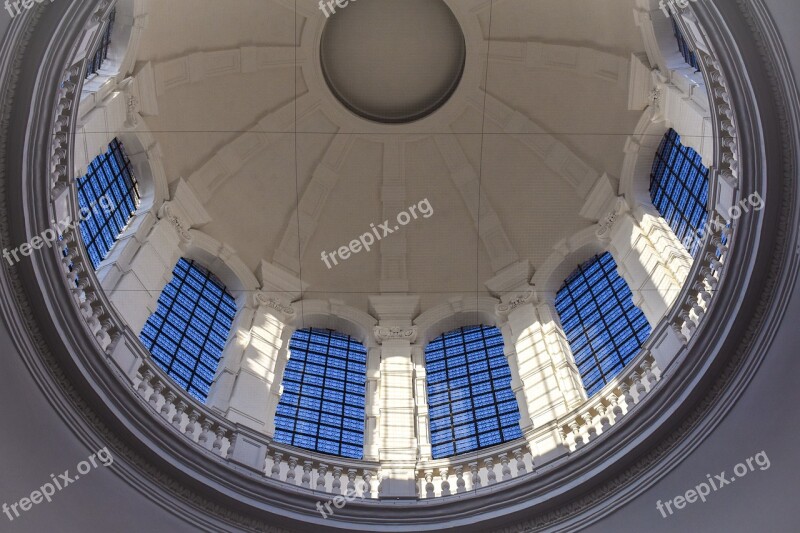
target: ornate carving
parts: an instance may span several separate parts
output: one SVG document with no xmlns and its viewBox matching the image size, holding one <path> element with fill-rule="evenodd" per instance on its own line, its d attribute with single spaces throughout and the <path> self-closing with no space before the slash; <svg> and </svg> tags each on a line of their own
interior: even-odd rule
<svg viewBox="0 0 800 533">
<path fill-rule="evenodd" d="M 259 307 L 268 307 L 284 315 L 287 319 L 295 316 L 296 312 L 291 304 L 287 305 L 283 304 L 281 301 L 265 292 L 261 291 L 256 291 L 253 297 L 254 304 Z"/>
<path fill-rule="evenodd" d="M 618 197 L 614 206 L 611 211 L 598 221 L 598 228 L 596 232 L 597 237 L 604 240 L 610 239 L 611 232 L 618 218 L 628 210 L 627 201 L 622 197 Z"/>
<path fill-rule="evenodd" d="M 381 343 L 388 340 L 406 340 L 412 343 L 416 341 L 418 333 L 418 329 L 416 326 L 406 327 L 396 327 L 374 326 L 374 334 L 378 342 Z"/>
<path fill-rule="evenodd" d="M 507 303 L 503 303 L 497 304 L 495 308 L 498 315 L 505 316 L 509 314 L 515 309 L 529 302 L 533 296 L 533 291 L 524 291 L 524 292 L 515 294 Z"/>
<path fill-rule="evenodd" d="M 165 202 L 159 210 L 159 218 L 165 219 L 173 226 L 182 242 L 187 243 L 191 243 L 192 237 L 189 231 L 191 226 L 187 223 L 178 215 L 170 202 Z"/>
</svg>

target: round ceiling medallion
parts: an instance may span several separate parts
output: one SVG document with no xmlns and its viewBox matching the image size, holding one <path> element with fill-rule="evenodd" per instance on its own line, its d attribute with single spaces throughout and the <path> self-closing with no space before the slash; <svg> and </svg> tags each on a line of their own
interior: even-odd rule
<svg viewBox="0 0 800 533">
<path fill-rule="evenodd" d="M 445 103 L 457 88 L 463 74 L 466 57 L 466 43 L 460 25 L 452 12 L 443 0 L 404 0 L 352 1 L 341 9 L 334 4 L 335 12 L 326 11 L 328 18 L 321 39 L 321 63 L 324 75 L 330 89 L 339 101 L 357 115 L 372 121 L 384 123 L 406 123 L 418 120 L 433 113 Z"/>
</svg>

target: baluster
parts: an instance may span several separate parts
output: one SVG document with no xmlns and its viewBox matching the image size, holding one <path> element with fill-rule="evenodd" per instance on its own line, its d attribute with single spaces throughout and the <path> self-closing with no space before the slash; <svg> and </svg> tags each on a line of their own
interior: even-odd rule
<svg viewBox="0 0 800 533">
<path fill-rule="evenodd" d="M 461 493 L 466 492 L 466 486 L 464 478 L 463 479 L 464 470 L 463 466 L 459 465 L 454 467 L 455 473 L 457 478 L 456 487 L 457 485 L 456 493 Z"/>
<path fill-rule="evenodd" d="M 141 380 L 137 387 L 137 391 L 139 392 L 140 396 L 144 398 L 151 380 L 156 376 L 152 371 L 148 369 L 143 375 Z"/>
<path fill-rule="evenodd" d="M 327 473 L 328 465 L 320 463 L 317 470 L 318 478 L 316 484 L 316 490 L 326 492 L 326 477 Z"/>
<path fill-rule="evenodd" d="M 347 488 L 347 493 L 355 495 L 357 492 L 355 484 L 355 480 L 357 475 L 357 469 L 348 469 L 347 474 L 348 479 Z"/>
<path fill-rule="evenodd" d="M 508 455 L 507 453 L 503 453 L 498 456 L 501 462 L 502 469 L 501 467 L 502 479 L 504 481 L 509 480 L 512 478 Z"/>
<path fill-rule="evenodd" d="M 644 375 L 648 383 L 650 390 L 655 385 L 657 381 L 656 377 L 652 371 L 651 363 L 649 361 L 645 361 L 639 366 L 644 370 Z"/>
<path fill-rule="evenodd" d="M 157 407 L 159 402 L 162 398 L 162 392 L 166 385 L 163 381 L 157 380 L 154 385 L 152 394 L 150 395 L 149 402 L 155 410 Z"/>
<path fill-rule="evenodd" d="M 161 414 L 167 418 L 168 418 L 170 412 L 174 402 L 177 397 L 173 391 L 169 391 L 165 397 L 165 401 L 161 409 Z"/>
<path fill-rule="evenodd" d="M 576 419 L 568 423 L 570 428 L 571 428 L 576 449 L 582 446 L 584 442 L 583 438 L 580 432 L 580 426 Z"/>
<path fill-rule="evenodd" d="M 364 498 L 368 499 L 372 499 L 372 489 L 370 481 L 373 474 L 370 470 L 364 470 L 362 478 L 365 483 L 364 494 Z"/>
<path fill-rule="evenodd" d="M 605 405 L 601 402 L 596 406 L 596 410 L 598 413 L 600 418 L 599 420 L 601 428 L 601 432 L 605 431 L 611 426 L 609 418 L 606 413 L 607 413 L 607 409 Z"/>
<path fill-rule="evenodd" d="M 298 458 L 290 456 L 288 463 L 289 468 L 286 475 L 286 482 L 291 484 L 296 485 L 296 469 L 298 462 Z"/>
<path fill-rule="evenodd" d="M 516 460 L 517 476 L 527 473 L 527 468 L 526 464 L 524 460 L 524 454 L 522 448 L 518 448 L 511 451 Z"/>
<path fill-rule="evenodd" d="M 587 443 L 593 441 L 597 436 L 597 430 L 593 422 L 593 417 L 588 409 L 580 418 L 581 418 L 586 426 L 587 430 Z"/>
<path fill-rule="evenodd" d="M 478 462 L 470 462 L 469 466 L 472 476 L 472 488 L 473 490 L 481 487 L 481 479 L 479 473 Z"/>
<path fill-rule="evenodd" d="M 303 462 L 303 475 L 301 479 L 301 486 L 306 488 L 310 488 L 311 477 L 312 465 L 312 461 L 307 460 Z"/>
<path fill-rule="evenodd" d="M 229 444 L 226 455 L 226 459 L 231 459 L 233 456 L 238 436 L 238 433 L 232 430 L 228 432 L 228 436 Z"/>
<path fill-rule="evenodd" d="M 213 443 L 212 450 L 216 453 L 221 456 L 221 450 L 223 443 L 223 438 L 226 432 L 225 428 L 221 427 L 222 426 L 217 426 L 215 430 L 215 435 L 216 437 Z"/>
<path fill-rule="evenodd" d="M 424 478 L 426 481 L 425 489 L 426 491 L 426 498 L 432 498 L 435 496 L 433 483 L 432 483 L 434 471 L 431 469 L 424 471 Z"/>
<path fill-rule="evenodd" d="M 639 399 L 646 393 L 646 388 L 641 381 L 641 376 L 639 372 L 635 371 L 631 373 L 631 378 L 635 386 Z"/>
<path fill-rule="evenodd" d="M 493 458 L 489 457 L 484 460 L 484 466 L 487 471 L 487 485 L 492 485 L 496 483 L 496 474 L 494 470 L 494 463 Z"/>
<path fill-rule="evenodd" d="M 630 387 L 628 383 L 624 382 L 619 385 L 620 390 L 623 394 L 623 397 L 626 403 L 626 414 L 634 405 L 634 401 L 633 397 L 630 392 Z"/>
<path fill-rule="evenodd" d="M 446 496 L 451 494 L 450 488 L 450 484 L 448 480 L 449 475 L 449 471 L 448 467 L 442 467 L 439 469 L 439 473 L 441 480 L 441 495 Z"/>
<path fill-rule="evenodd" d="M 183 414 L 188 406 L 188 404 L 181 399 L 176 406 L 175 413 L 172 419 L 172 423 L 175 427 L 179 429 L 182 422 Z"/>
<path fill-rule="evenodd" d="M 185 429 L 185 433 L 190 439 L 194 440 L 194 436 L 196 428 L 196 423 L 200 416 L 200 414 L 196 409 L 192 409 L 188 416 L 188 422 Z"/>
<path fill-rule="evenodd" d="M 280 479 L 281 461 L 282 461 L 283 453 L 277 451 L 273 453 L 273 464 L 271 470 L 271 476 L 269 476 L 273 479 Z"/>
<path fill-rule="evenodd" d="M 333 472 L 333 477 L 332 488 L 331 492 L 335 494 L 342 492 L 341 487 L 341 483 L 342 467 L 334 467 Z"/>
<path fill-rule="evenodd" d="M 207 449 L 208 447 L 208 441 L 211 433 L 210 429 L 212 425 L 212 420 L 205 418 L 201 423 L 201 432 L 198 438 L 198 442 Z"/>
</svg>

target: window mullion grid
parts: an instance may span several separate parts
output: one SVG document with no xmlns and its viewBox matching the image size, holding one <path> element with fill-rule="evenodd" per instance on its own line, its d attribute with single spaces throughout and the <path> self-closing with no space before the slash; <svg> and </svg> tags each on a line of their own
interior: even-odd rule
<svg viewBox="0 0 800 533">
<path fill-rule="evenodd" d="M 658 160 L 664 163 L 664 171 L 660 179 L 656 174 L 655 167 L 651 177 L 651 190 L 654 185 L 661 192 L 662 202 L 669 204 L 675 210 L 671 218 L 679 217 L 687 226 L 686 231 L 676 236 L 683 241 L 690 232 L 696 238 L 700 228 L 694 225 L 684 209 L 681 209 L 675 200 L 675 196 L 680 196 L 685 190 L 693 202 L 688 205 L 703 205 L 702 201 L 688 185 L 687 181 L 679 174 L 678 170 L 683 167 L 686 162 L 698 173 L 698 178 L 707 181 L 708 169 L 696 163 L 695 158 L 689 156 L 689 148 L 684 146 L 679 142 L 677 134 L 673 131 L 666 134 L 661 146 L 656 155 Z M 678 192 L 674 194 L 668 194 L 665 183 L 669 177 L 675 181 Z M 676 161 L 673 165 L 669 163 L 670 156 L 674 153 Z M 671 225 L 681 226 L 672 219 Z"/>
</svg>

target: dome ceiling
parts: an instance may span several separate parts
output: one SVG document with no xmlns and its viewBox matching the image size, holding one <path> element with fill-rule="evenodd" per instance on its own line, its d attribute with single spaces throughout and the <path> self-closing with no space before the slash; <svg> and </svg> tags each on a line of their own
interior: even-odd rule
<svg viewBox="0 0 800 533">
<path fill-rule="evenodd" d="M 536 270 L 563 240 L 595 223 L 579 215 L 595 183 L 605 172 L 614 184 L 621 170 L 625 142 L 642 113 L 628 110 L 628 71 L 631 54 L 644 49 L 631 12 L 633 0 L 582 1 L 468 0 L 446 1 L 462 32 L 429 34 L 436 24 L 447 26 L 446 14 L 433 7 L 428 24 L 410 24 L 412 17 L 398 22 L 402 46 L 411 46 L 417 57 L 406 58 L 398 49 L 375 44 L 389 28 L 350 29 L 364 23 L 379 2 L 354 2 L 326 19 L 315 2 L 286 0 L 242 0 L 199 4 L 196 0 L 152 0 L 151 15 L 138 50 L 137 71 L 152 65 L 156 80 L 158 112 L 144 118 L 159 144 L 172 188 L 184 179 L 196 193 L 211 219 L 201 230 L 233 249 L 254 273 L 267 261 L 300 278 L 316 298 L 337 298 L 365 310 L 368 294 L 400 291 L 422 295 L 423 309 L 463 293 L 487 292 L 484 283 L 515 262 L 528 261 Z M 455 92 L 435 112 L 407 124 L 380 124 L 354 115 L 333 95 L 322 71 L 321 57 L 344 63 L 337 75 L 354 81 L 346 98 L 359 98 L 376 113 L 397 113 L 414 101 L 437 102 L 436 93 L 452 81 L 458 54 L 455 37 L 463 33 L 466 50 L 463 74 Z M 398 213 L 427 199 L 433 215 L 415 218 L 374 246 L 328 268 L 321 254 L 334 252 L 388 219 L 392 230 Z M 360 79 L 352 76 L 385 53 L 387 61 Z M 404 83 L 395 87 L 369 86 L 371 75 Z M 375 98 L 376 91 L 385 92 L 385 102 Z M 435 54 L 418 57 L 428 46 Z M 411 76 L 417 64 L 426 70 Z M 327 21 L 333 33 L 323 32 Z"/>
</svg>

